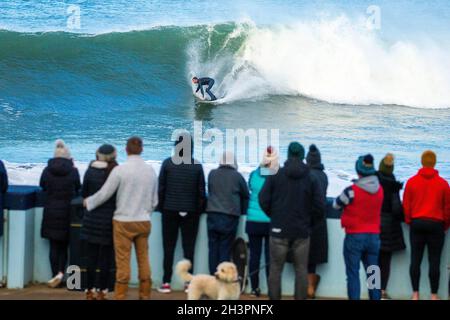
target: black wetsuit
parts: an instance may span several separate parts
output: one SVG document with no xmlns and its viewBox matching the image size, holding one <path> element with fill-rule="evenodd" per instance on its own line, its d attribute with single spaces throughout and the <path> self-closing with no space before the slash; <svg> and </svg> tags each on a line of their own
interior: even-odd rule
<svg viewBox="0 0 450 320">
<path fill-rule="evenodd" d="M 200 90 L 202 94 L 203 97 L 204 95 L 203 86 L 206 86 L 207 84 L 206 92 L 207 92 L 211 99 L 211 101 L 217 100 L 217 99 L 214 94 L 210 91 L 214 84 L 215 83 L 214 79 L 206 77 L 202 78 L 199 78 L 198 81 L 198 86 L 195 92 L 197 93 Z"/>
</svg>

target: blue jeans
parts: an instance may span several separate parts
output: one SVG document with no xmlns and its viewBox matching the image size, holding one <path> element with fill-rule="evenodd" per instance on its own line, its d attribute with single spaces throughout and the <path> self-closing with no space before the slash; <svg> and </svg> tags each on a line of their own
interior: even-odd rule
<svg viewBox="0 0 450 320">
<path fill-rule="evenodd" d="M 217 100 L 216 96 L 210 91 L 212 88 L 215 82 L 212 78 L 208 83 L 208 86 L 205 91 L 207 92 L 211 99 L 211 101 L 213 101 Z"/>
<path fill-rule="evenodd" d="M 219 213 L 208 213 L 207 221 L 209 252 L 209 268 L 212 275 L 216 272 L 217 267 L 221 262 L 230 261 L 231 248 L 235 239 L 239 222 L 239 216 L 235 216 Z"/>
<path fill-rule="evenodd" d="M 359 276 L 360 264 L 361 260 L 366 272 L 367 276 L 371 276 L 374 272 L 367 272 L 370 266 L 378 266 L 378 260 L 380 245 L 380 239 L 378 234 L 360 233 L 362 234 L 347 234 L 344 241 L 344 258 L 346 267 L 347 283 L 348 296 L 350 300 L 360 300 L 360 278 Z M 381 300 L 381 288 L 377 286 L 377 288 L 369 289 L 369 296 L 371 300 Z M 381 283 L 379 278 L 376 282 L 377 285 Z M 380 277 L 379 271 L 377 275 L 377 277 Z"/>
</svg>

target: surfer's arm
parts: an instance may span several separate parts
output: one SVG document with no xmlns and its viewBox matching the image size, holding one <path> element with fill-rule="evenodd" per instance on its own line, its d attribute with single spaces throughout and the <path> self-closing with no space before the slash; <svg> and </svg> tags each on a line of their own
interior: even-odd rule
<svg viewBox="0 0 450 320">
<path fill-rule="evenodd" d="M 197 93 L 200 89 L 200 91 L 203 97 L 204 95 L 204 93 L 203 86 L 199 83 L 197 88 L 195 92 Z"/>
</svg>

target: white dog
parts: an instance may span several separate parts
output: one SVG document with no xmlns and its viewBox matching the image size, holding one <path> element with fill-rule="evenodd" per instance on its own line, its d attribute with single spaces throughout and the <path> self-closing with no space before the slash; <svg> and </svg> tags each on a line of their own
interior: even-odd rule
<svg viewBox="0 0 450 320">
<path fill-rule="evenodd" d="M 188 289 L 188 300 L 200 300 L 202 296 L 206 296 L 211 299 L 218 300 L 238 300 L 240 296 L 240 287 L 239 278 L 236 266 L 230 262 L 223 262 L 217 266 L 217 270 L 214 276 L 208 275 L 196 275 L 194 276 L 188 272 L 192 265 L 189 260 L 181 260 L 176 266 L 176 273 L 184 282 L 190 282 Z"/>
</svg>

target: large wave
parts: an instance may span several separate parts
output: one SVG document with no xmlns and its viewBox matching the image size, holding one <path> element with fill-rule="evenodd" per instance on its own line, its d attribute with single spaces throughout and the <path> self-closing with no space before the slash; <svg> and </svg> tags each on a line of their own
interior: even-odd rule
<svg viewBox="0 0 450 320">
<path fill-rule="evenodd" d="M 225 96 L 225 102 L 247 99 L 259 99 L 272 95 L 299 95 L 338 104 L 366 105 L 372 104 L 399 105 L 423 108 L 450 108 L 450 60 L 443 44 L 399 40 L 389 43 L 383 40 L 378 32 L 371 32 L 346 18 L 342 17 L 335 19 L 293 23 L 286 25 L 258 26 L 251 22 L 184 27 L 161 27 L 148 30 L 94 35 L 83 35 L 60 32 L 31 34 L 6 31 L 0 31 L 0 71 L 4 77 L 0 85 L 7 93 L 22 90 L 36 90 L 35 95 L 64 93 L 70 90 L 93 97 L 99 89 L 105 95 L 133 91 L 138 94 L 156 90 L 161 85 L 175 87 L 174 90 L 187 90 L 192 75 L 215 77 L 217 85 L 214 89 L 218 96 Z"/>
<path fill-rule="evenodd" d="M 211 55 L 211 37 L 220 31 L 210 27 L 207 41 L 202 43 L 194 42 L 188 50 L 190 72 L 213 75 L 221 79 L 220 93 L 226 96 L 225 102 L 271 95 L 301 95 L 332 103 L 358 105 L 400 105 L 423 108 L 450 108 L 450 61 L 447 50 L 430 41 L 420 44 L 407 41 L 399 41 L 389 44 L 382 40 L 378 34 L 357 26 L 344 17 L 332 21 L 300 22 L 287 26 L 274 26 L 258 27 L 252 24 L 238 25 L 223 40 L 223 45 Z M 229 52 L 226 47 L 238 39 L 242 40 L 239 50 Z M 206 57 L 198 54 L 207 52 Z"/>
</svg>

